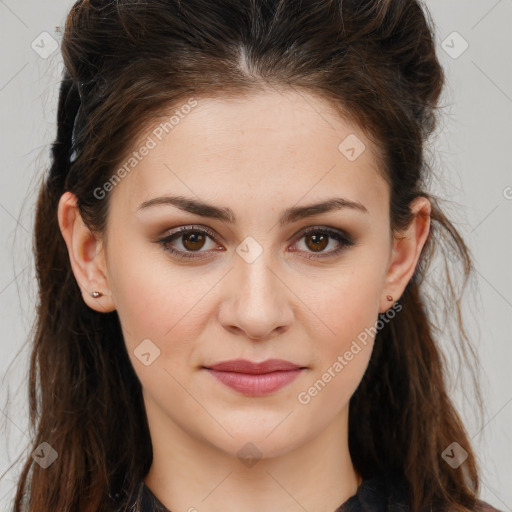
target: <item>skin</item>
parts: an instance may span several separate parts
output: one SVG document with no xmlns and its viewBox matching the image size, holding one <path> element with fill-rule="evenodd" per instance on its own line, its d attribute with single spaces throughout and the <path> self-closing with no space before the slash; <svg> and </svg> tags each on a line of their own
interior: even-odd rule
<svg viewBox="0 0 512 512">
<path fill-rule="evenodd" d="M 63 194 L 58 211 L 59 224 L 68 248 L 72 268 L 86 303 L 97 312 L 118 311 L 129 356 L 142 385 L 155 459 L 144 481 L 163 504 L 173 512 L 195 508 L 201 512 L 259 512 L 263 510 L 332 512 L 357 491 L 359 480 L 348 451 L 348 404 L 366 369 L 374 343 L 371 335 L 354 358 L 306 404 L 298 402 L 298 393 L 307 391 L 367 327 L 374 326 L 379 314 L 392 308 L 386 294 L 398 300 L 412 276 L 430 228 L 430 202 L 421 197 L 410 205 L 415 217 L 406 231 L 391 239 L 388 184 L 378 175 L 373 147 L 360 129 L 345 122 L 323 99 L 304 93 L 274 90 L 237 100 L 203 99 L 111 192 L 106 237 L 94 236 L 81 221 L 73 194 Z M 307 367 L 292 383 L 266 397 L 250 397 L 228 388 L 200 367 L 237 357 L 260 362 L 269 358 L 281 358 Z M 234 224 L 189 213 L 167 204 L 137 210 L 141 202 L 167 195 L 181 195 L 231 209 L 238 220 Z M 317 203 L 337 196 L 363 203 L 368 213 L 348 208 L 327 212 L 280 226 L 277 221 L 285 208 Z M 215 241 L 207 237 L 203 244 L 179 235 L 171 245 L 178 250 L 198 255 L 197 259 L 180 261 L 156 242 L 180 226 L 207 226 L 216 234 Z M 311 226 L 345 230 L 356 242 L 336 255 L 328 255 L 341 245 L 333 238 L 319 248 L 300 232 Z M 367 147 L 355 161 L 350 161 L 337 148 L 349 134 L 355 134 Z M 263 252 L 249 264 L 235 250 L 247 236 L 254 237 Z M 145 338 L 159 348 L 161 354 L 146 367 L 133 352 Z M 261 456 L 250 468 L 236 455 L 248 442 L 256 446 Z M 89 295 L 96 289 L 104 294 L 96 300 Z M 151 130 L 140 135 L 144 141 Z"/>
</svg>

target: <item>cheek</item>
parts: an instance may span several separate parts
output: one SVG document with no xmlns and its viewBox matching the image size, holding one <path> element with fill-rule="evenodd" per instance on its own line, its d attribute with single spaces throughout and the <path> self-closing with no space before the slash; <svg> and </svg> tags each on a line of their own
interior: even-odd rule
<svg viewBox="0 0 512 512">
<path fill-rule="evenodd" d="M 316 322 L 327 336 L 327 342 L 320 345 L 330 352 L 343 350 L 354 339 L 364 337 L 364 333 L 374 326 L 377 320 L 380 301 L 381 287 L 379 269 L 366 268 L 362 269 L 353 269 L 349 273 L 339 272 L 328 280 L 323 282 L 320 289 L 316 287 L 312 288 L 309 296 L 304 297 L 304 302 L 312 305 L 311 309 L 318 321 Z"/>
<path fill-rule="evenodd" d="M 309 333 L 309 338 L 316 341 L 312 345 L 314 352 L 314 369 L 307 383 L 310 387 L 303 388 L 303 400 L 299 399 L 299 403 L 307 403 L 316 401 L 317 405 L 332 403 L 342 404 L 350 398 L 364 375 L 372 352 L 381 293 L 379 268 L 366 266 L 360 269 L 353 267 L 348 271 L 339 271 L 327 281 L 323 281 L 321 286 L 322 292 L 316 287 L 310 288 L 311 292 L 303 298 L 312 311 L 311 322 L 305 322 L 306 329 L 315 326 Z"/>
<path fill-rule="evenodd" d="M 129 243 L 123 243 L 123 250 L 116 250 L 111 256 L 109 278 L 126 345 L 133 359 L 133 352 L 143 340 L 150 339 L 158 348 L 162 357 L 159 362 L 179 360 L 178 355 L 192 349 L 194 339 L 198 339 L 207 317 L 207 297 L 218 279 L 211 275 L 197 276 L 200 271 L 177 266 L 158 253 L 161 249 L 152 247 L 146 248 L 137 247 L 129 248 Z M 137 253 L 137 257 L 130 256 Z"/>
<path fill-rule="evenodd" d="M 330 288 L 320 304 L 317 299 L 316 306 L 313 310 L 321 322 L 315 322 L 324 334 L 319 336 L 318 332 L 309 334 L 314 341 L 314 358 L 312 371 L 297 395 L 296 400 L 304 408 L 304 412 L 311 416 L 324 415 L 326 422 L 340 411 L 342 407 L 348 403 L 364 375 L 372 353 L 375 333 L 374 327 L 378 318 L 377 289 L 374 282 L 368 275 L 365 279 L 354 275 L 354 280 L 341 280 L 336 287 Z M 358 286 L 348 286 L 354 282 Z"/>
</svg>

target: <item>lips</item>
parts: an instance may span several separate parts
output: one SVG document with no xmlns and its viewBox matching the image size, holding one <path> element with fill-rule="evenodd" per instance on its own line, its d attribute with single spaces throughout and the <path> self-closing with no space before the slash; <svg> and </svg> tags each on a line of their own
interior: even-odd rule
<svg viewBox="0 0 512 512">
<path fill-rule="evenodd" d="M 250 396 L 258 396 L 271 394 L 277 391 L 293 381 L 305 368 L 290 362 L 284 360 L 272 359 L 258 363 L 239 359 L 237 360 L 225 361 L 205 368 L 207 372 L 224 385 L 240 393 Z"/>
<path fill-rule="evenodd" d="M 231 360 L 218 363 L 207 367 L 212 370 L 230 372 L 250 374 L 261 374 L 279 371 L 284 371 L 297 370 L 301 368 L 300 366 L 285 360 L 277 359 L 271 359 L 258 363 L 249 361 L 249 360 L 238 359 L 236 360 Z"/>
</svg>

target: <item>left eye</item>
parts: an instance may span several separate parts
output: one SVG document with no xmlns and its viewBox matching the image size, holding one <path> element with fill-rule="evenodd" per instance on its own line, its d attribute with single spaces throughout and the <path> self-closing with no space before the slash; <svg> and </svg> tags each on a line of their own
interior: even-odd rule
<svg viewBox="0 0 512 512">
<path fill-rule="evenodd" d="M 325 228 L 313 228 L 302 234 L 299 240 L 304 239 L 304 244 L 306 248 L 312 250 L 313 255 L 304 257 L 311 259 L 311 258 L 315 258 L 331 256 L 337 254 L 346 247 L 353 245 L 352 241 L 348 235 L 344 235 L 336 230 L 333 230 Z M 324 250 L 329 244 L 330 239 L 335 240 L 339 247 L 324 253 Z M 322 253 L 317 256 L 318 252 Z"/>
<path fill-rule="evenodd" d="M 215 237 L 213 232 L 204 228 L 188 227 L 181 227 L 166 237 L 158 241 L 165 249 L 178 258 L 188 259 L 199 258 L 200 256 L 193 253 L 208 251 L 201 251 L 208 239 L 212 242 L 211 250 L 219 246 L 213 242 Z M 310 256 L 303 256 L 309 259 L 320 258 L 332 256 L 337 254 L 347 247 L 354 245 L 352 238 L 347 234 L 339 230 L 325 227 L 314 227 L 300 234 L 299 241 L 304 237 L 306 249 L 311 249 Z M 339 247 L 324 253 L 324 250 L 329 243 L 330 238 L 338 242 Z M 181 245 L 185 250 L 177 249 L 171 245 L 176 240 L 182 238 Z M 291 252 L 298 252 L 294 248 Z"/>
</svg>

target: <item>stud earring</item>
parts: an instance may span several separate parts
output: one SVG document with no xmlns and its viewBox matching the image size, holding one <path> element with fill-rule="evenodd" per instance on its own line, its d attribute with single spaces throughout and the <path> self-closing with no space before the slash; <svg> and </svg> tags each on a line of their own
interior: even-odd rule
<svg viewBox="0 0 512 512">
<path fill-rule="evenodd" d="M 393 301 L 393 297 L 391 295 L 387 295 L 386 298 L 388 301 Z"/>
<path fill-rule="evenodd" d="M 97 291 L 93 291 L 91 294 L 92 297 L 95 298 L 101 297 L 103 295 L 102 293 Z"/>
</svg>

